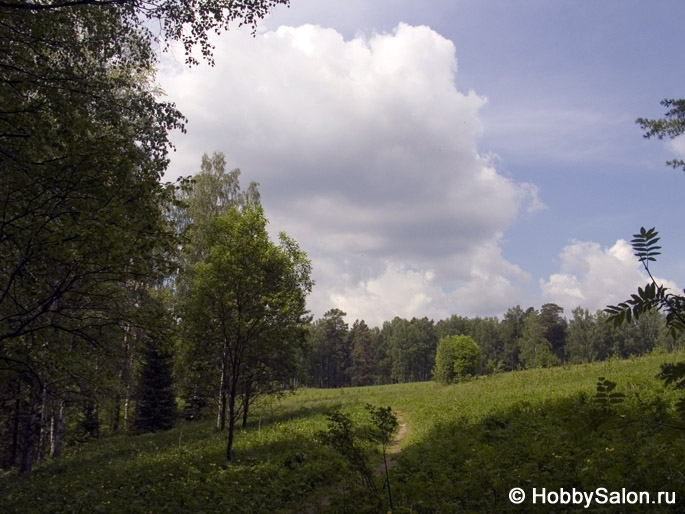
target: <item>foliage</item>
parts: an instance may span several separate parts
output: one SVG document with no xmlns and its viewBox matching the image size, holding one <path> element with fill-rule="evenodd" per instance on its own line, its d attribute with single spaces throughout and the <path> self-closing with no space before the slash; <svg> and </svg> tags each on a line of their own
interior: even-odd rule
<svg viewBox="0 0 685 514">
<path fill-rule="evenodd" d="M 573 317 L 568 325 L 567 338 L 565 352 L 569 361 L 575 363 L 580 363 L 591 362 L 598 359 L 600 352 L 599 332 L 595 321 L 595 317 L 591 315 L 587 309 L 577 307 L 572 311 Z"/>
<path fill-rule="evenodd" d="M 470 336 L 460 335 L 456 336 L 448 336 L 441 339 L 438 343 L 435 360 L 435 366 L 433 370 L 433 376 L 435 380 L 444 384 L 449 384 L 455 381 L 461 381 L 476 373 L 480 364 L 480 349 L 476 343 Z"/>
<path fill-rule="evenodd" d="M 393 504 L 386 450 L 399 426 L 397 418 L 390 407 L 376 407 L 370 404 L 366 404 L 366 408 L 370 415 L 372 427 L 371 437 L 382 445 L 382 451 L 384 464 L 385 478 L 385 483 L 388 495 L 390 510 L 393 511 Z"/>
<path fill-rule="evenodd" d="M 167 164 L 168 131 L 182 127 L 183 119 L 173 105 L 156 100 L 150 63 L 151 50 L 143 38 L 127 29 L 120 18 L 105 9 L 58 10 L 33 12 L 3 7 L 0 11 L 0 37 L 7 52 L 0 54 L 4 71 L 0 85 L 0 102 L 4 107 L 0 119 L 0 132 L 3 142 L 0 204 L 3 213 L 0 225 L 0 341 L 51 330 L 61 331 L 93 341 L 100 329 L 126 317 L 118 307 L 126 304 L 130 290 L 122 285 L 133 282 L 153 283 L 173 267 L 173 232 L 162 212 L 173 188 L 158 182 Z"/>
<path fill-rule="evenodd" d="M 685 296 L 671 293 L 662 285 L 658 285 L 649 268 L 649 263 L 655 261 L 661 247 L 657 245 L 659 240 L 658 233 L 654 228 L 647 230 L 642 226 L 639 234 L 635 234 L 631 242 L 635 255 L 642 264 L 650 279 L 649 283 L 643 288 L 639 288 L 637 294 L 633 294 L 630 299 L 615 306 L 608 306 L 605 310 L 609 315 L 609 319 L 617 325 L 628 322 L 632 319 L 639 319 L 654 310 L 664 311 L 666 315 L 666 324 L 673 340 L 685 332 Z M 679 388 L 685 378 L 685 366 L 671 366 L 663 369 L 660 376 L 668 384 L 674 384 Z M 680 416 L 681 421 L 685 422 L 685 396 L 678 401 L 676 406 Z"/>
<path fill-rule="evenodd" d="M 326 431 L 322 431 L 318 435 L 322 443 L 331 447 L 345 458 L 348 463 L 359 476 L 363 484 L 375 495 L 377 495 L 377 488 L 374 479 L 372 470 L 369 465 L 364 450 L 359 441 L 359 435 L 355 432 L 355 428 L 351 418 L 343 412 L 338 411 L 327 415 L 328 427 Z"/>
<path fill-rule="evenodd" d="M 390 509 L 393 510 L 393 504 L 386 450 L 398 428 L 397 416 L 393 412 L 391 407 L 379 407 L 366 403 L 365 408 L 370 418 L 370 425 L 365 431 L 364 427 L 356 426 L 350 416 L 340 411 L 331 413 L 327 416 L 328 422 L 328 429 L 319 433 L 318 436 L 322 443 L 335 449 L 348 463 L 359 476 L 363 484 L 374 497 L 379 500 L 379 492 L 374 479 L 374 474 L 369 462 L 369 457 L 364 447 L 366 441 L 373 441 L 381 444 L 385 476 L 385 481 L 384 485 L 387 491 Z"/>
<path fill-rule="evenodd" d="M 565 357 L 564 352 L 566 341 L 567 322 L 562 315 L 564 309 L 558 305 L 553 303 L 546 303 L 541 306 L 540 313 L 540 321 L 545 329 L 545 337 L 549 342 L 552 352 L 562 361 Z"/>
<path fill-rule="evenodd" d="M 148 293 L 171 275 L 177 266 L 178 234 L 167 213 L 175 203 L 176 186 L 161 183 L 171 146 L 169 132 L 184 127 L 185 119 L 172 103 L 160 101 L 154 73 L 158 43 L 167 48 L 177 40 L 184 45 L 188 62 L 197 62 L 191 52 L 196 45 L 211 63 L 209 32 L 227 29 L 229 22 L 252 25 L 276 5 L 289 3 L 285 0 L 232 1 L 216 0 L 9 0 L 0 2 L 0 147 L 0 377 L 3 393 L 0 406 L 0 432 L 9 434 L 10 444 L 0 449 L 3 466 L 15 464 L 21 452 L 21 469 L 29 472 L 35 458 L 60 455 L 65 428 L 75 427 L 82 409 L 85 431 L 95 435 L 106 417 L 112 431 L 118 430 L 121 417 L 126 428 L 139 344 L 157 322 L 147 315 Z"/>
<path fill-rule="evenodd" d="M 351 329 L 346 323 L 342 311 L 334 308 L 314 322 L 309 333 L 305 359 L 308 376 L 305 383 L 318 387 L 356 386 L 422 380 L 426 377 L 427 356 L 435 355 L 438 339 L 451 335 L 466 335 L 471 337 L 480 349 L 479 368 L 470 372 L 487 374 L 530 366 L 549 366 L 609 359 L 614 356 L 625 358 L 646 354 L 656 348 L 672 351 L 681 344 L 683 337 L 673 339 L 666 337 L 666 317 L 657 311 L 646 314 L 633 322 L 616 327 L 604 322 L 608 316 L 603 310 L 591 313 L 579 307 L 573 310 L 573 318 L 568 322 L 561 317 L 561 307 L 554 304 L 545 304 L 539 313 L 532 307 L 525 310 L 518 306 L 510 308 L 502 318 L 469 318 L 455 315 L 435 323 L 425 318 L 408 320 L 397 317 L 383 324 L 382 329 L 368 327 L 363 320 L 356 320 Z M 436 364 L 434 358 L 429 369 Z M 551 350 L 556 343 L 556 352 Z"/>
<path fill-rule="evenodd" d="M 553 353 L 550 341 L 546 337 L 547 327 L 544 326 L 540 316 L 535 310 L 526 316 L 523 326 L 523 331 L 519 343 L 520 352 L 519 355 L 520 362 L 527 368 L 538 367 L 548 367 L 558 365 L 560 361 L 557 356 Z"/>
<path fill-rule="evenodd" d="M 664 364 L 661 366 L 661 370 L 658 376 L 666 385 L 670 385 L 677 389 L 685 389 L 685 361 L 673 364 Z M 685 423 L 685 397 L 681 397 L 676 403 L 675 406 L 681 421 Z"/>
<path fill-rule="evenodd" d="M 434 332 L 434 322 L 426 318 L 413 318 L 409 320 L 396 317 L 390 322 L 384 323 L 381 332 L 391 363 L 390 378 L 396 382 L 409 382 L 429 380 L 434 362 L 437 343 L 437 338 Z"/>
<path fill-rule="evenodd" d="M 227 172 L 224 152 L 214 152 L 211 156 L 205 153 L 202 157 L 199 171 L 176 192 L 175 202 L 171 207 L 170 216 L 183 242 L 180 254 L 183 271 L 173 278 L 170 285 L 174 292 L 177 310 L 182 311 L 189 294 L 191 274 L 189 270 L 207 257 L 211 246 L 211 224 L 215 218 L 225 215 L 231 209 L 241 210 L 249 205 L 259 205 L 258 185 L 252 181 L 246 190 L 241 191 L 240 172 L 237 168 Z M 212 344 L 196 345 L 186 343 L 189 336 L 186 332 L 176 341 L 175 356 L 175 376 L 177 381 L 179 394 L 191 402 L 194 397 L 196 406 L 214 397 L 218 388 L 216 382 L 217 374 L 206 373 L 215 364 L 215 349 Z M 188 331 L 189 323 L 181 323 L 181 331 Z M 202 415 L 201 408 L 195 415 Z"/>
<path fill-rule="evenodd" d="M 211 222 L 207 230 L 207 258 L 188 268 L 186 281 L 188 287 L 179 310 L 187 345 L 209 350 L 203 354 L 213 357 L 213 368 L 218 371 L 220 398 L 219 427 L 223 428 L 224 419 L 228 420 L 228 439 L 226 457 L 230 462 L 236 420 L 255 397 L 273 390 L 270 386 L 273 382 L 281 385 L 300 363 L 297 357 L 304 340 L 306 326 L 309 321 L 304 300 L 312 287 L 310 262 L 294 241 L 281 232 L 279 245 L 270 241 L 266 228 L 267 221 L 260 206 L 251 205 L 240 211 L 234 208 Z"/>
<path fill-rule="evenodd" d="M 655 136 L 659 139 L 668 138 L 674 138 L 685 133 L 685 99 L 664 99 L 660 104 L 668 109 L 664 118 L 656 119 L 638 118 L 636 121 L 645 132 L 644 137 L 648 139 Z M 676 169 L 681 168 L 685 169 L 685 161 L 678 159 L 674 159 L 666 163 Z"/>
<path fill-rule="evenodd" d="M 34 15 L 58 11 L 81 10 L 105 10 L 116 13 L 128 31 L 142 31 L 148 44 L 153 42 L 163 43 L 166 50 L 176 40 L 184 45 L 187 63 L 193 64 L 198 62 L 192 52 L 194 48 L 199 45 L 202 56 L 212 64 L 212 46 L 209 40 L 210 33 L 228 30 L 231 23 L 251 26 L 254 32 L 258 20 L 263 18 L 275 5 L 289 5 L 289 0 L 235 0 L 228 2 L 223 0 L 55 0 L 46 2 L 38 0 L 17 2 L 10 0 L 0 1 L 0 8 L 8 10 L 12 9 Z M 151 26 L 159 27 L 160 31 L 152 31 Z"/>
<path fill-rule="evenodd" d="M 523 333 L 524 322 L 526 317 L 535 310 L 532 307 L 525 311 L 518 305 L 507 310 L 498 328 L 503 344 L 502 355 L 501 360 L 503 361 L 505 369 L 510 370 L 517 369 L 520 364 L 520 354 L 519 341 Z"/>
<path fill-rule="evenodd" d="M 666 321 L 673 337 L 685 331 L 685 296 L 669 293 L 667 288 L 662 285 L 658 285 L 649 268 L 649 263 L 655 261 L 661 247 L 657 245 L 660 239 L 654 227 L 648 230 L 642 227 L 638 234 L 634 234 L 631 243 L 636 256 L 649 276 L 650 280 L 644 288 L 638 288 L 637 294 L 632 294 L 630 299 L 617 305 L 608 306 L 605 310 L 609 315 L 609 319 L 617 326 L 625 322 L 630 322 L 633 318 L 637 319 L 642 315 L 651 310 L 659 310 L 666 313 Z"/>
<path fill-rule="evenodd" d="M 349 371 L 350 378 L 352 386 L 369 385 L 377 384 L 380 371 L 376 356 L 380 340 L 379 330 L 369 328 L 363 320 L 356 320 L 353 325 L 349 333 L 351 352 L 351 365 Z"/>
<path fill-rule="evenodd" d="M 347 324 L 344 320 L 346 313 L 338 309 L 331 309 L 325 313 L 323 317 L 312 324 L 308 333 L 308 351 L 307 364 L 311 385 L 318 387 L 338 387 L 350 385 L 349 376 L 352 349 Z"/>
<path fill-rule="evenodd" d="M 159 341 L 148 339 L 144 352 L 143 365 L 141 370 L 136 398 L 136 405 L 135 416 L 133 424 L 134 430 L 142 432 L 161 430 L 168 430 L 176 424 L 176 407 L 173 386 L 171 356 L 160 347 Z"/>
</svg>

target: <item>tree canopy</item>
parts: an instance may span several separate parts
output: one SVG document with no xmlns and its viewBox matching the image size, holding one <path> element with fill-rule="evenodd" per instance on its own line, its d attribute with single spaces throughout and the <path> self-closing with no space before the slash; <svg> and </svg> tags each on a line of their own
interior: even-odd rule
<svg viewBox="0 0 685 514">
<path fill-rule="evenodd" d="M 289 5 L 289 0 L 1 0 L 0 9 L 24 12 L 32 14 L 51 13 L 59 11 L 72 11 L 83 12 L 87 9 L 95 9 L 106 10 L 115 14 L 122 20 L 123 25 L 128 31 L 141 33 L 148 42 L 159 42 L 166 49 L 172 42 L 180 42 L 184 47 L 187 63 L 194 64 L 199 61 L 193 55 L 193 49 L 198 45 L 203 58 L 212 62 L 212 46 L 208 38 L 212 32 L 220 33 L 229 29 L 230 24 L 235 23 L 252 27 L 254 33 L 258 21 L 277 5 Z"/>
</svg>

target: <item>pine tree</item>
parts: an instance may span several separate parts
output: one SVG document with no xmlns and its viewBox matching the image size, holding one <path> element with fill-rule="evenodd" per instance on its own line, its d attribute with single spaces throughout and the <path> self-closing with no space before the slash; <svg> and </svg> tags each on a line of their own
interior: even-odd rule
<svg viewBox="0 0 685 514">
<path fill-rule="evenodd" d="M 175 396 L 173 390 L 173 382 L 171 358 L 169 354 L 160 350 L 154 341 L 148 341 L 144 350 L 144 359 L 139 380 L 137 395 L 137 402 L 134 423 L 134 430 L 138 432 L 145 432 L 170 429 L 174 426 L 176 418 Z"/>
</svg>

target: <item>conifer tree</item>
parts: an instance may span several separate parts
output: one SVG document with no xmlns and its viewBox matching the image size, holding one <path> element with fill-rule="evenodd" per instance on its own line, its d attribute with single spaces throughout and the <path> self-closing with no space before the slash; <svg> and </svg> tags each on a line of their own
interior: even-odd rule
<svg viewBox="0 0 685 514">
<path fill-rule="evenodd" d="M 138 432 L 145 432 L 170 429 L 174 426 L 176 418 L 176 409 L 173 385 L 171 356 L 159 348 L 155 341 L 148 341 L 144 350 L 144 360 L 139 379 L 136 409 L 134 423 L 134 430 Z"/>
</svg>

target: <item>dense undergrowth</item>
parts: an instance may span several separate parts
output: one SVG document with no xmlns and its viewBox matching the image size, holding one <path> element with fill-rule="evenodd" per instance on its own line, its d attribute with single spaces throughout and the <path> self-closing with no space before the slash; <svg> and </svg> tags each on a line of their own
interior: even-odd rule
<svg viewBox="0 0 685 514">
<path fill-rule="evenodd" d="M 30 477 L 8 473 L 0 477 L 0 500 L 4 512 L 284 512 L 361 512 L 378 510 L 378 500 L 371 498 L 342 459 L 316 438 L 326 427 L 325 413 L 341 408 L 360 424 L 365 420 L 365 401 L 379 406 L 390 405 L 410 425 L 397 466 L 390 472 L 396 512 L 430 513 L 435 512 L 682 512 L 685 508 L 685 436 L 667 428 L 676 421 L 672 406 L 677 395 L 655 377 L 661 363 L 682 360 L 682 353 L 558 368 L 505 373 L 451 386 L 426 383 L 330 390 L 301 390 L 297 394 L 258 407 L 247 429 L 237 433 L 234 464 L 224 467 L 225 434 L 215 432 L 211 422 L 183 423 L 171 431 L 139 436 L 116 435 L 67 449 L 63 458 L 41 464 Z M 676 492 L 675 505 L 592 505 L 590 509 L 569 505 L 511 504 L 507 492 L 517 486 L 530 494 L 532 489 L 592 491 L 600 487 L 621 491 Z M 610 378 L 626 399 L 607 412 L 593 400 L 599 376 Z"/>
</svg>

